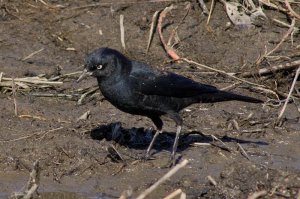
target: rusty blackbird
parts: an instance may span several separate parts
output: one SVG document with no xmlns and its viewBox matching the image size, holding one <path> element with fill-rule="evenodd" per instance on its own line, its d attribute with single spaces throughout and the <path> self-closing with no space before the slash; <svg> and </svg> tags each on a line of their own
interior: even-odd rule
<svg viewBox="0 0 300 199">
<path fill-rule="evenodd" d="M 224 101 L 235 100 L 256 103 L 263 102 L 255 98 L 218 90 L 216 87 L 209 85 L 199 83 L 177 74 L 169 72 L 163 72 L 148 65 L 137 61 L 132 61 L 116 50 L 108 48 L 98 48 L 88 55 L 85 61 L 85 68 L 83 73 L 78 80 L 82 79 L 85 74 L 89 73 L 97 78 L 99 87 L 104 97 L 112 104 L 119 109 L 127 113 L 145 116 L 151 119 L 157 128 L 156 132 L 147 150 L 145 158 L 149 157 L 150 151 L 157 137 L 162 131 L 163 123 L 160 117 L 165 115 L 172 119 L 176 124 L 177 128 L 175 140 L 173 145 L 171 157 L 174 163 L 179 138 L 183 122 L 181 117 L 179 111 L 188 106 L 194 103 L 210 103 Z"/>
</svg>

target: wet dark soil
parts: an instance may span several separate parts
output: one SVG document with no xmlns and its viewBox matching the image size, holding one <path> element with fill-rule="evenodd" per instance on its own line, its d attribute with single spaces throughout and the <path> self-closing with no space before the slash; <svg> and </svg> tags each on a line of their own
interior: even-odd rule
<svg viewBox="0 0 300 199">
<path fill-rule="evenodd" d="M 154 148 L 151 161 L 140 161 L 154 133 L 149 128 L 154 126 L 149 119 L 121 112 L 104 99 L 100 92 L 78 105 L 77 100 L 60 97 L 35 97 L 33 93 L 61 93 L 72 94 L 79 89 L 96 86 L 96 80 L 90 77 L 78 84 L 74 82 L 77 76 L 63 79 L 63 86 L 48 88 L 35 88 L 29 92 L 18 90 L 16 96 L 19 116 L 15 116 L 13 96 L 2 87 L 0 95 L 0 197 L 5 198 L 13 192 L 20 191 L 28 179 L 33 162 L 40 160 L 41 178 L 39 192 L 43 198 L 118 198 L 123 191 L 131 189 L 135 197 L 156 181 L 170 169 L 166 167 L 169 161 L 170 151 L 174 138 L 175 125 L 169 118 L 164 118 L 165 124 L 164 131 Z M 282 106 L 273 106 L 266 104 L 252 104 L 241 102 L 227 102 L 212 104 L 195 104 L 182 111 L 184 121 L 183 134 L 179 143 L 178 160 L 189 159 L 189 164 L 156 190 L 149 198 L 162 198 L 179 188 L 185 192 L 188 198 L 246 198 L 255 192 L 266 190 L 265 198 L 295 198 L 300 195 L 300 122 L 299 101 L 296 97 L 286 108 L 283 126 L 277 127 L 274 123 Z M 117 1 L 57 1 L 5 0 L 0 2 L 0 71 L 7 77 L 17 77 L 34 76 L 42 74 L 47 78 L 82 70 L 83 61 L 87 53 L 98 47 L 110 47 L 120 50 L 130 58 L 142 61 L 164 70 L 175 72 L 200 82 L 211 84 L 222 89 L 237 82 L 227 76 L 199 69 L 185 63 L 172 63 L 163 49 L 156 32 L 148 55 L 146 52 L 147 41 L 153 13 L 171 4 L 170 2 L 157 2 L 138 1 L 134 3 L 121 3 Z M 206 24 L 207 17 L 203 14 L 196 1 L 191 1 L 191 10 L 178 29 L 179 44 L 175 46 L 179 55 L 230 73 L 239 73 L 286 62 L 286 57 L 297 52 L 289 38 L 274 55 L 283 57 L 255 66 L 255 62 L 260 55 L 275 47 L 288 29 L 278 26 L 270 19 L 275 18 L 287 22 L 287 16 L 275 10 L 264 10 L 270 20 L 261 26 L 249 30 L 226 26 L 229 21 L 222 5 L 217 2 L 208 28 Z M 279 90 L 282 98 L 289 90 L 295 71 L 285 71 L 265 77 L 252 77 L 247 80 Z M 177 8 L 168 15 L 164 22 L 164 34 L 166 38 L 186 13 L 186 1 L 173 1 Z M 254 92 L 248 84 L 243 83 L 235 86 L 232 91 L 266 100 L 275 98 L 264 93 Z M 126 52 L 121 48 L 119 20 L 121 13 L 124 17 Z M 89 119 L 78 121 L 79 116 L 90 110 Z M 212 185 L 206 176 L 212 176 L 218 184 Z M 294 46 L 299 46 L 299 36 L 294 35 Z M 25 57 L 41 49 L 41 51 L 27 59 Z M 122 157 L 117 156 L 112 152 L 113 147 Z M 117 136 L 112 136 L 112 131 L 118 131 Z M 247 156 L 242 152 L 241 147 L 246 151 Z M 237 122 L 239 129 L 234 128 Z M 300 59 L 296 56 L 292 60 Z"/>
</svg>

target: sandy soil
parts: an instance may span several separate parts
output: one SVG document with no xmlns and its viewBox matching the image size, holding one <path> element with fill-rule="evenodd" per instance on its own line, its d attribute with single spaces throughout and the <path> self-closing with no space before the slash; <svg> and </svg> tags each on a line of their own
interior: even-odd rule
<svg viewBox="0 0 300 199">
<path fill-rule="evenodd" d="M 33 162 L 39 159 L 41 170 L 41 180 L 39 190 L 43 198 L 118 198 L 124 190 L 131 189 L 136 196 L 156 181 L 169 170 L 167 165 L 174 136 L 175 127 L 173 122 L 165 118 L 165 133 L 161 135 L 153 151 L 153 159 L 145 162 L 139 160 L 144 154 L 153 134 L 147 129 L 154 126 L 149 119 L 124 113 L 115 108 L 99 93 L 84 101 L 82 105 L 77 105 L 78 96 L 71 99 L 60 97 L 35 97 L 36 93 L 57 93 L 74 94 L 80 89 L 96 86 L 96 79 L 87 78 L 78 85 L 74 81 L 78 76 L 62 79 L 63 86 L 42 89 L 37 87 L 29 92 L 18 90 L 17 95 L 18 115 L 27 115 L 31 117 L 19 117 L 14 115 L 14 102 L 10 91 L 1 90 L 0 97 L 0 197 L 5 198 L 13 192 L 20 190 L 27 181 Z M 252 104 L 240 102 L 228 102 L 213 104 L 196 104 L 181 112 L 185 122 L 179 146 L 178 158 L 191 160 L 189 165 L 178 172 L 168 181 L 159 187 L 149 198 L 161 198 L 180 188 L 187 194 L 188 198 L 244 198 L 258 191 L 267 190 L 266 198 L 295 198 L 300 190 L 300 125 L 299 100 L 295 99 L 294 103 L 289 103 L 284 116 L 284 124 L 280 127 L 273 125 L 282 106 L 272 106 L 265 104 Z M 150 26 L 153 13 L 168 6 L 170 2 L 106 4 L 99 6 L 85 6 L 106 1 L 72 1 L 56 0 L 44 2 L 27 0 L 21 1 L 5 0 L 0 2 L 0 72 L 4 72 L 4 77 L 23 77 L 44 74 L 47 78 L 82 70 L 83 61 L 87 53 L 98 47 L 111 47 L 122 51 L 120 39 L 119 15 L 124 15 L 125 34 L 127 51 L 123 51 L 128 57 L 148 63 L 163 70 L 172 71 L 200 82 L 211 84 L 221 88 L 232 85 L 237 82 L 226 76 L 215 73 L 206 73 L 192 65 L 184 63 L 170 63 L 156 33 L 148 55 L 145 53 Z M 222 5 L 217 2 L 210 24 L 210 28 L 206 28 L 206 19 L 196 1 L 191 1 L 192 8 L 184 21 L 178 28 L 179 43 L 176 48 L 179 55 L 224 71 L 237 73 L 286 62 L 284 57 L 275 61 L 264 62 L 259 66 L 253 65 L 260 54 L 275 47 L 287 30 L 270 21 L 252 30 L 241 30 L 234 27 L 225 27 L 229 20 Z M 282 93 L 288 93 L 295 71 L 285 71 L 265 77 L 253 77 L 246 80 L 267 86 Z M 173 1 L 177 7 L 164 21 L 164 33 L 166 38 L 185 14 L 186 1 Z M 253 91 L 252 87 L 244 83 L 234 87 L 232 91 L 266 100 L 276 97 Z M 274 55 L 287 56 L 297 52 L 288 39 Z M 286 21 L 286 14 L 273 10 L 265 10 L 268 17 Z M 121 155 L 123 160 L 114 157 L 110 150 L 113 145 Z M 88 110 L 91 117 L 83 121 L 76 120 Z M 113 140 L 110 133 L 120 125 L 118 137 Z M 210 174 L 215 179 L 217 186 L 211 185 L 207 178 Z M 248 159 L 241 153 L 238 144 L 248 153 Z M 299 37 L 294 35 L 294 46 L 299 46 Z M 23 59 L 34 51 L 42 50 L 28 59 Z M 234 129 L 234 122 L 239 124 L 240 130 Z M 215 136 L 226 145 L 214 140 L 211 135 Z M 291 58 L 293 60 L 299 59 L 299 55 Z M 54 7 L 62 4 L 64 8 Z"/>
</svg>

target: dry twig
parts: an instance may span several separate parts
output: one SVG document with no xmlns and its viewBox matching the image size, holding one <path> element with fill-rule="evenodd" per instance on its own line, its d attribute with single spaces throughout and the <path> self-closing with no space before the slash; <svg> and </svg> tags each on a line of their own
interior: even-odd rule
<svg viewBox="0 0 300 199">
<path fill-rule="evenodd" d="M 198 0 L 199 3 L 202 10 L 205 15 L 208 15 L 209 13 L 209 12 L 203 0 Z"/>
<path fill-rule="evenodd" d="M 262 196 L 264 196 L 268 193 L 267 192 L 266 190 L 261 190 L 263 191 L 259 191 L 252 194 L 247 198 L 250 199 L 256 199 Z"/>
<path fill-rule="evenodd" d="M 188 164 L 189 161 L 185 159 L 186 160 L 184 160 L 180 163 L 178 164 L 174 167 L 166 174 L 155 183 L 147 189 L 136 198 L 137 199 L 143 199 L 156 189 L 157 187 L 168 179 L 172 176 L 180 169 L 184 167 Z"/>
<path fill-rule="evenodd" d="M 35 51 L 22 59 L 22 61 L 24 61 L 28 59 L 41 52 L 45 49 L 43 48 L 40 49 L 36 51 Z"/>
<path fill-rule="evenodd" d="M 167 196 L 162 199 L 172 199 L 178 196 L 179 195 L 180 195 L 180 199 L 181 199 L 185 196 L 182 196 L 186 194 L 180 189 L 178 189 L 176 190 Z"/>
<path fill-rule="evenodd" d="M 121 42 L 123 49 L 126 50 L 125 42 L 125 38 L 124 23 L 124 15 L 120 15 L 120 28 Z"/>
<path fill-rule="evenodd" d="M 12 91 L 13 95 L 14 109 L 15 116 L 18 116 L 18 109 L 16 97 L 16 91 L 17 93 L 16 88 L 15 82 L 13 77 L 12 79 Z"/>
<path fill-rule="evenodd" d="M 291 7 L 288 0 L 285 0 L 285 4 L 288 9 L 290 13 L 289 14 L 294 17 L 300 20 L 300 15 L 297 14 Z"/>
<path fill-rule="evenodd" d="M 38 132 L 28 135 L 20 137 L 15 139 L 7 140 L 0 140 L 0 143 L 4 143 L 17 141 L 26 139 L 30 138 L 34 136 L 38 136 L 44 134 L 45 134 L 59 130 L 63 128 L 64 127 L 60 127 L 58 128 L 53 129 L 46 131 Z"/>
<path fill-rule="evenodd" d="M 10 198 L 15 199 L 29 199 L 33 198 L 33 195 L 38 192 L 37 191 L 39 185 L 40 179 L 40 171 L 39 162 L 38 160 L 34 163 L 33 167 L 32 171 L 31 171 L 29 179 L 26 186 L 25 186 L 21 192 L 19 192 L 12 194 Z"/>
<path fill-rule="evenodd" d="M 219 73 L 230 77 L 236 80 L 247 83 L 251 85 L 255 85 L 256 86 L 265 88 L 266 86 L 254 83 L 237 77 L 231 74 L 221 70 L 215 69 L 211 67 L 195 62 L 191 60 L 189 60 L 185 58 L 181 58 L 181 60 L 186 61 L 188 63 L 193 64 L 198 66 L 200 66 L 196 68 L 203 68 L 211 70 Z"/>
<path fill-rule="evenodd" d="M 257 72 L 246 72 L 241 74 L 242 77 L 250 77 L 255 75 L 264 76 L 262 75 L 267 75 L 271 73 L 278 72 L 284 70 L 288 70 L 293 69 L 299 66 L 300 66 L 300 60 L 298 60 L 288 63 L 278 65 L 267 68 L 263 68 L 258 70 Z"/>
<path fill-rule="evenodd" d="M 288 95 L 286 99 L 283 107 L 279 114 L 278 118 L 277 119 L 277 124 L 280 121 L 283 115 L 285 110 L 290 97 L 291 97 L 291 95 L 293 91 L 299 75 L 300 71 L 300 66 L 297 70 L 292 84 Z"/>
<path fill-rule="evenodd" d="M 155 28 L 157 24 L 157 20 L 160 12 L 158 11 L 157 11 L 153 14 L 151 26 L 149 33 L 149 36 L 147 46 L 146 53 L 148 53 L 153 37 L 155 30 Z"/>
<path fill-rule="evenodd" d="M 215 186 L 217 185 L 217 182 L 216 181 L 212 176 L 208 175 L 207 177 L 210 183 Z"/>
<path fill-rule="evenodd" d="M 275 47 L 275 48 L 270 51 L 268 53 L 264 53 L 266 54 L 262 56 L 256 61 L 256 65 L 258 65 L 268 56 L 276 51 L 280 46 L 294 30 L 295 24 L 295 18 L 293 18 L 292 22 L 289 29 L 288 30 L 281 40 Z"/>
<path fill-rule="evenodd" d="M 247 153 L 239 143 L 237 143 L 237 145 L 240 150 L 241 154 L 249 160 L 250 160 L 250 159 Z"/>
<path fill-rule="evenodd" d="M 171 10 L 175 8 L 176 7 L 172 4 L 171 6 L 167 7 L 161 12 L 159 16 L 158 23 L 157 27 L 160 38 L 161 41 L 163 45 L 165 50 L 170 57 L 174 60 L 176 61 L 180 59 L 180 58 L 172 47 L 173 46 L 168 46 L 164 39 L 163 35 L 162 34 L 162 22 L 165 17 L 166 17 L 167 13 L 171 11 Z"/>
<path fill-rule="evenodd" d="M 215 0 L 212 0 L 210 9 L 207 21 L 206 25 L 208 25 L 210 21 L 211 16 L 212 14 L 215 2 Z"/>
</svg>

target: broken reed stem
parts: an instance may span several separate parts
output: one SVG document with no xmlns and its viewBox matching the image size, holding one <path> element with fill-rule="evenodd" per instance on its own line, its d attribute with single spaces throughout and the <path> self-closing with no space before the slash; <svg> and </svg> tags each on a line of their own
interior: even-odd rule
<svg viewBox="0 0 300 199">
<path fill-rule="evenodd" d="M 55 81 L 39 80 L 31 78 L 15 78 L 14 81 L 17 82 L 21 82 L 35 84 L 40 84 L 55 85 L 61 85 L 64 83 L 62 82 Z M 12 81 L 12 78 L 7 78 L 3 77 L 2 80 L 5 81 Z"/>
<path fill-rule="evenodd" d="M 216 181 L 212 176 L 208 175 L 207 178 L 210 183 L 215 186 L 217 185 L 217 182 Z"/>
<path fill-rule="evenodd" d="M 149 36 L 147 46 L 146 53 L 148 53 L 153 37 L 155 30 L 156 25 L 157 27 L 157 20 L 159 15 L 159 11 L 157 11 L 153 14 L 151 26 L 149 33 Z"/>
<path fill-rule="evenodd" d="M 29 179 L 27 183 L 24 187 L 21 192 L 16 192 L 12 194 L 9 198 L 18 199 L 29 199 L 34 198 L 34 194 L 36 194 L 39 186 L 40 180 L 40 169 L 39 162 L 40 161 L 36 160 L 33 165 L 33 168 L 29 176 Z"/>
<path fill-rule="evenodd" d="M 203 0 L 198 0 L 199 3 L 201 8 L 202 8 L 203 13 L 207 15 L 209 14 L 209 12 Z"/>
<path fill-rule="evenodd" d="M 183 193 L 181 189 L 178 189 L 176 190 L 167 196 L 162 199 L 172 199 L 178 196 L 179 195 L 181 195 Z"/>
<path fill-rule="evenodd" d="M 238 148 L 241 150 L 241 154 L 249 160 L 250 160 L 250 159 L 247 153 L 239 143 L 237 143 Z"/>
<path fill-rule="evenodd" d="M 181 60 L 185 61 L 190 64 L 193 64 L 198 66 L 200 66 L 196 68 L 203 68 L 211 70 L 219 73 L 230 77 L 236 80 L 246 83 L 248 83 L 248 84 L 260 87 L 265 88 L 266 86 L 254 83 L 237 77 L 230 74 L 226 72 L 221 70 L 215 69 L 211 67 L 198 63 L 191 60 L 189 60 L 185 58 L 181 58 Z"/>
<path fill-rule="evenodd" d="M 13 98 L 14 106 L 14 110 L 15 116 L 18 116 L 18 109 L 16 97 L 16 87 L 14 79 L 14 76 L 12 79 L 12 90 Z"/>
<path fill-rule="evenodd" d="M 300 66 L 297 70 L 292 84 L 290 90 L 286 99 L 283 107 L 281 111 L 280 112 L 279 117 L 278 115 L 277 122 L 279 122 L 280 121 L 283 115 L 285 110 L 290 97 L 291 97 L 291 95 L 293 91 L 299 75 L 300 71 Z"/>
<path fill-rule="evenodd" d="M 253 73 L 254 72 L 246 72 L 241 74 L 242 77 L 250 77 L 254 75 L 259 75 L 261 76 L 269 74 L 273 72 L 277 72 L 283 70 L 287 70 L 295 68 L 298 66 L 300 66 L 300 59 L 289 63 L 283 64 L 278 65 L 266 68 L 259 69 L 258 71 Z"/>
<path fill-rule="evenodd" d="M 279 43 L 275 46 L 275 48 L 259 58 L 256 62 L 256 65 L 259 65 L 266 57 L 275 52 L 288 37 L 294 30 L 295 24 L 295 19 L 294 17 L 291 23 L 290 27 Z"/>
<path fill-rule="evenodd" d="M 120 15 L 120 27 L 121 39 L 121 43 L 124 50 L 126 50 L 125 42 L 125 38 L 124 23 L 124 15 Z"/>
<path fill-rule="evenodd" d="M 172 48 L 176 43 L 174 44 L 171 43 L 173 38 L 174 38 L 175 34 L 177 34 L 177 30 L 182 23 L 183 23 L 185 19 L 188 15 L 191 8 L 191 3 L 187 3 L 189 4 L 186 6 L 187 11 L 181 20 L 178 24 L 172 31 L 169 37 L 167 44 L 169 46 Z"/>
<path fill-rule="evenodd" d="M 31 137 L 35 136 L 39 136 L 39 135 L 48 133 L 56 131 L 64 128 L 65 127 L 60 127 L 58 128 L 52 129 L 47 131 L 37 132 L 30 135 L 20 137 L 15 139 L 7 140 L 0 140 L 0 143 L 4 143 L 17 141 L 30 138 Z"/>
<path fill-rule="evenodd" d="M 281 21 L 277 19 L 272 19 L 273 21 L 285 27 L 290 28 L 291 26 L 291 25 Z M 295 27 L 294 28 L 294 32 L 298 32 L 299 30 L 299 28 Z"/>
<path fill-rule="evenodd" d="M 295 18 L 299 19 L 300 21 L 300 15 L 297 14 L 291 7 L 288 1 L 289 0 L 285 0 L 285 4 L 286 6 L 290 12 L 289 14 Z"/>
<path fill-rule="evenodd" d="M 156 189 L 157 187 L 168 179 L 172 176 L 180 169 L 184 167 L 188 164 L 189 161 L 185 159 L 183 161 L 174 167 L 166 174 L 155 183 L 147 189 L 135 199 L 143 199 Z"/>
<path fill-rule="evenodd" d="M 208 25 L 210 21 L 211 16 L 212 14 L 215 2 L 216 1 L 212 0 L 210 9 L 207 21 L 206 25 Z"/>
<path fill-rule="evenodd" d="M 288 11 L 282 7 L 278 5 L 276 5 L 272 3 L 268 0 L 259 0 L 260 3 L 272 8 L 280 11 L 285 13 L 286 12 Z"/>
<path fill-rule="evenodd" d="M 171 11 L 173 9 L 177 7 L 172 4 L 173 5 L 169 5 L 171 6 L 165 8 L 160 14 L 158 19 L 158 23 L 157 28 L 161 42 L 162 43 L 165 50 L 170 57 L 175 61 L 179 60 L 180 58 L 172 47 L 167 45 L 162 34 L 162 22 L 165 17 L 166 17 L 167 13 Z"/>
<path fill-rule="evenodd" d="M 41 52 L 45 49 L 43 48 L 40 49 L 36 51 L 35 51 L 22 59 L 22 61 L 24 61 L 28 59 Z"/>
<path fill-rule="evenodd" d="M 267 191 L 266 190 L 262 190 L 262 191 L 255 192 L 248 197 L 247 199 L 256 199 L 261 197 L 267 195 Z"/>
</svg>

